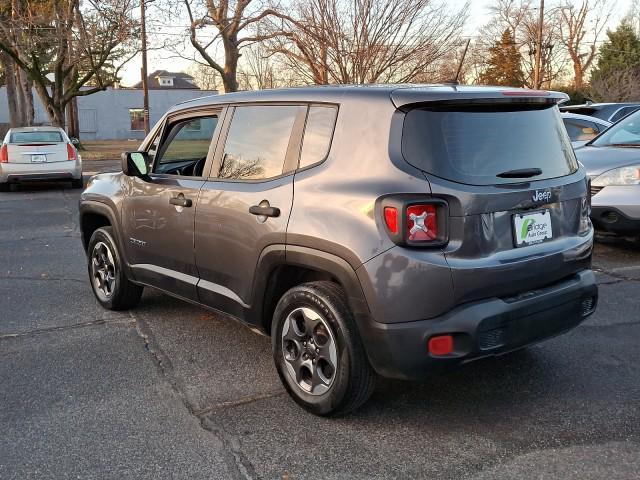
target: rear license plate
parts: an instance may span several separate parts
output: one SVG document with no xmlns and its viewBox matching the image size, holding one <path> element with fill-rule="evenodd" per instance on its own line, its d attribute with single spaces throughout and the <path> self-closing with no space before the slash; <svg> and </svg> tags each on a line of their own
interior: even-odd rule
<svg viewBox="0 0 640 480">
<path fill-rule="evenodd" d="M 552 239 L 552 228 L 550 212 L 549 210 L 542 211 L 524 214 L 517 214 L 513 216 L 513 224 L 515 243 L 515 247 L 521 247 L 541 243 Z"/>
<path fill-rule="evenodd" d="M 47 161 L 46 155 L 42 154 L 38 155 L 31 155 L 31 162 L 34 163 L 43 163 Z"/>
</svg>

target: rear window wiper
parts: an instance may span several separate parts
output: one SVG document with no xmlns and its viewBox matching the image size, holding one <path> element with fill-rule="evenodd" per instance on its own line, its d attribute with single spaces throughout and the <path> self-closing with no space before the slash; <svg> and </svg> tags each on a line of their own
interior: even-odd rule
<svg viewBox="0 0 640 480">
<path fill-rule="evenodd" d="M 502 178 L 528 178 L 540 175 L 542 174 L 542 170 L 539 168 L 526 168 L 524 169 L 519 169 L 509 170 L 498 174 L 495 176 Z"/>
</svg>

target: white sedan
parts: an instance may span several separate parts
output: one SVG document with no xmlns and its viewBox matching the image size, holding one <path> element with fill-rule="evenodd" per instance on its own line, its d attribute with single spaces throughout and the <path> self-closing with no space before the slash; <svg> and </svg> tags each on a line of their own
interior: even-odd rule
<svg viewBox="0 0 640 480">
<path fill-rule="evenodd" d="M 7 133 L 0 148 L 0 190 L 8 190 L 10 184 L 15 183 L 37 181 L 69 181 L 75 189 L 83 186 L 81 157 L 62 128 L 52 127 L 25 127 L 23 128 L 11 128 Z"/>
</svg>

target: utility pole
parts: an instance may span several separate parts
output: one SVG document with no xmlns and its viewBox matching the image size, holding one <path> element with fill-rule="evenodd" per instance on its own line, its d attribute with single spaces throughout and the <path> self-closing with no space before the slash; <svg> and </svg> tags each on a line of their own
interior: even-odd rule
<svg viewBox="0 0 640 480">
<path fill-rule="evenodd" d="M 148 135 L 150 130 L 149 113 L 149 106 L 148 87 L 147 80 L 148 76 L 147 69 L 147 53 L 146 30 L 145 7 L 145 0 L 141 0 L 141 24 L 142 46 L 142 66 L 141 70 L 143 93 L 143 109 L 144 127 L 145 135 Z"/>
<path fill-rule="evenodd" d="M 541 74 L 541 62 L 543 35 L 544 11 L 544 0 L 541 0 L 539 10 L 539 18 L 535 56 L 534 79 L 534 89 L 540 89 L 542 81 Z"/>
</svg>

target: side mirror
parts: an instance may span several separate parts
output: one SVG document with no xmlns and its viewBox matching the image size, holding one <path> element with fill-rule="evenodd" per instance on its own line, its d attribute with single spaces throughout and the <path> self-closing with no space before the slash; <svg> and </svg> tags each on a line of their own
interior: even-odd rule
<svg viewBox="0 0 640 480">
<path fill-rule="evenodd" d="M 80 145 L 80 140 L 78 138 L 74 137 L 70 137 L 69 139 L 72 144 L 77 147 Z"/>
<path fill-rule="evenodd" d="M 122 170 L 125 175 L 143 178 L 148 175 L 148 156 L 146 152 L 134 151 L 136 152 L 126 152 L 122 153 L 121 161 L 122 163 Z"/>
</svg>

